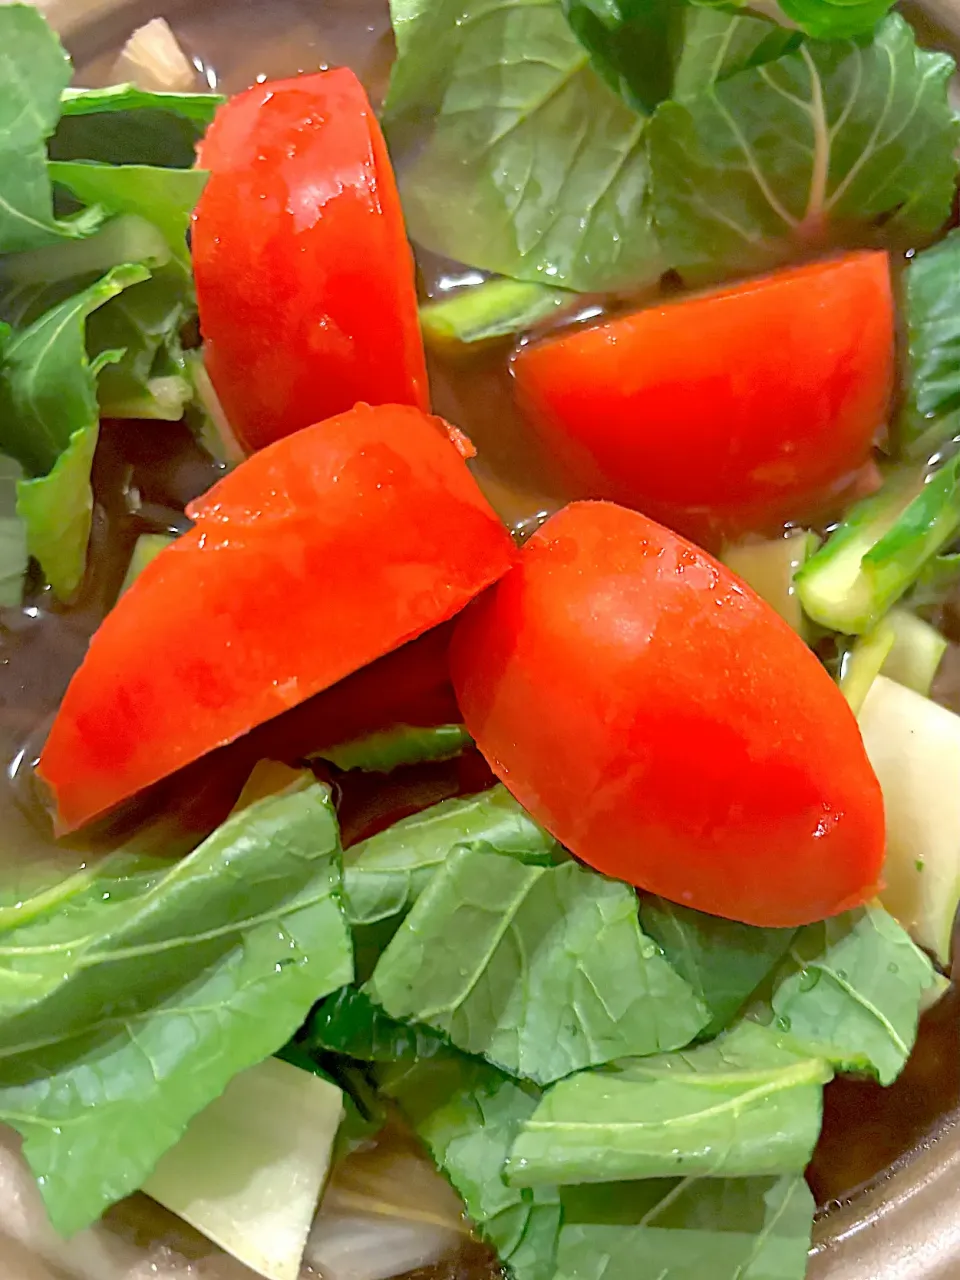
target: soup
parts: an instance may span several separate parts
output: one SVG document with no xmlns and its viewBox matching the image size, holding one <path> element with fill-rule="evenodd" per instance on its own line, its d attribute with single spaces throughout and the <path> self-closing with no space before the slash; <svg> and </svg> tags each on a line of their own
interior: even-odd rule
<svg viewBox="0 0 960 1280">
<path fill-rule="evenodd" d="M 149 853 L 186 851 L 226 818 L 259 751 L 257 729 L 243 748 L 226 747 L 187 765 L 117 814 L 54 846 L 32 768 L 71 676 L 80 666 L 89 640 L 118 597 L 138 541 L 143 535 L 181 535 L 191 525 L 183 509 L 217 482 L 225 470 L 186 424 L 148 423 L 132 418 L 103 422 L 93 472 L 96 500 L 87 567 L 81 591 L 68 606 L 58 603 L 34 565 L 21 608 L 4 613 L 3 748 L 10 763 L 0 803 L 10 851 L 31 875 L 39 865 L 80 867 L 133 835 Z M 516 395 L 513 359 L 517 335 L 485 344 L 433 346 L 428 350 L 432 410 L 465 432 L 478 450 L 474 471 L 489 502 L 521 544 L 567 502 L 586 496 L 575 468 L 558 460 L 547 433 L 533 428 Z M 860 1078 L 839 1078 L 826 1085 L 824 1129 L 807 1175 L 829 1229 L 829 1211 L 873 1183 L 947 1124 L 957 1104 L 955 994 L 952 990 L 924 1015 L 910 1062 L 889 1088 Z M 342 63 L 357 69 L 375 103 L 385 91 L 393 52 L 388 19 L 383 5 L 328 4 L 317 14 L 292 4 L 287 12 L 237 5 L 174 16 L 174 25 L 198 72 L 198 83 L 240 91 L 255 80 Z M 343 844 L 348 848 L 431 806 L 481 792 L 495 781 L 481 754 L 471 748 L 451 761 L 405 765 L 388 775 L 317 767 L 336 787 Z M 640 290 L 583 292 L 577 303 L 525 330 L 526 345 L 589 329 L 680 293 L 680 279 L 670 275 Z M 418 283 L 421 303 L 466 296 L 485 276 L 448 258 L 418 250 Z M 932 694 L 946 708 L 958 711 L 953 600 L 946 590 L 921 610 L 952 643 L 938 666 Z M 441 1262 L 415 1275 L 477 1279 L 501 1274 L 495 1253 L 471 1240 L 448 1247 Z M 87 48 L 77 35 L 77 58 L 83 83 L 111 83 L 115 49 Z M 856 484 L 835 492 L 805 522 L 828 535 L 858 492 Z M 120 1238 L 138 1245 L 144 1236 L 142 1199 L 110 1210 L 110 1220 Z M 171 1232 L 175 1251 L 203 1253 L 206 1247 L 153 1208 L 155 1232 Z M 825 636 L 819 652 L 835 668 L 848 645 Z M 725 552 L 725 537 L 713 527 L 696 532 L 712 551 Z M 910 271 L 906 258 L 894 258 L 894 272 Z"/>
</svg>

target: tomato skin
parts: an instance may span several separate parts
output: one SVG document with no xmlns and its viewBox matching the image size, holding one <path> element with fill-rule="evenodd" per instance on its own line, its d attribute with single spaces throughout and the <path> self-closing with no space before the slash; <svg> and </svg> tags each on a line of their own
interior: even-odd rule
<svg viewBox="0 0 960 1280">
<path fill-rule="evenodd" d="M 786 270 L 719 290 L 613 318 L 606 323 L 520 348 L 513 365 L 518 398 L 526 413 L 577 476 L 580 494 L 623 502 L 698 537 L 711 525 L 725 534 L 765 530 L 812 515 L 870 459 L 872 439 L 886 419 L 894 378 L 894 313 L 888 260 L 885 253 L 862 252 Z"/>
<path fill-rule="evenodd" d="M 441 421 L 404 406 L 361 407 L 286 438 L 252 456 L 188 508 L 195 525 L 151 563 L 103 622 L 69 687 L 42 754 L 38 771 L 55 792 L 61 831 L 73 829 L 175 770 L 271 719 L 455 615 L 472 597 L 508 570 L 515 556 L 512 540 L 481 493 Z"/>
<path fill-rule="evenodd" d="M 357 404 L 402 403 L 428 409 L 428 385 L 418 319 L 414 271 L 395 180 L 380 129 L 362 86 L 351 71 L 344 68 L 256 86 L 221 107 L 201 147 L 200 162 L 211 174 L 193 219 L 192 252 L 207 369 L 234 432 L 250 451 Z"/>
<path fill-rule="evenodd" d="M 523 805 L 579 858 L 601 871 L 703 911 L 761 926 L 795 926 L 834 914 L 870 899 L 877 891 L 884 850 L 883 800 L 852 713 L 830 677 L 795 633 L 760 598 L 708 554 L 640 514 L 605 502 L 575 502 L 547 521 L 522 549 L 517 567 L 468 609 L 456 623 L 451 650 L 451 674 L 466 725 L 493 770 Z"/>
<path fill-rule="evenodd" d="M 459 711 L 450 681 L 448 652 L 453 622 L 447 622 L 394 650 L 255 730 L 245 740 L 251 749 L 250 767 L 263 757 L 293 764 L 326 748 L 399 725 L 430 726 L 459 722 Z"/>
</svg>

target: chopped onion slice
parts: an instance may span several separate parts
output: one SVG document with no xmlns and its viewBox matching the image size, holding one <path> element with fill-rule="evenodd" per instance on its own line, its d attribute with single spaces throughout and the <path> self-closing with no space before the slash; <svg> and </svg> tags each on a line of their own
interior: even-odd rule
<svg viewBox="0 0 960 1280">
<path fill-rule="evenodd" d="M 380 1216 L 329 1214 L 321 1212 L 315 1222 L 308 1241 L 305 1260 L 327 1280 L 387 1280 L 436 1263 L 452 1250 L 459 1237 L 455 1230 L 420 1222 Z"/>
<path fill-rule="evenodd" d="M 327 1280 L 385 1280 L 440 1261 L 470 1234 L 460 1199 L 414 1140 L 398 1128 L 389 1125 L 372 1148 L 358 1150 L 346 1157 L 334 1171 L 306 1246 L 305 1261 Z"/>
<path fill-rule="evenodd" d="M 187 92 L 197 90 L 197 73 L 181 47 L 170 25 L 164 18 L 158 17 L 135 30 L 117 58 L 113 71 L 118 81 L 135 83 L 141 89 L 154 91 Z"/>
</svg>

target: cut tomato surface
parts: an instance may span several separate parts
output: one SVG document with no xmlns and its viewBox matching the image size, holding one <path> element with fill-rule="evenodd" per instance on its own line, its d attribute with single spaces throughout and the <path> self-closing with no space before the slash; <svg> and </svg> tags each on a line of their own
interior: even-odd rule
<svg viewBox="0 0 960 1280">
<path fill-rule="evenodd" d="M 765 277 L 614 318 L 602 324 L 522 347 L 513 364 L 519 402 L 552 447 L 565 459 L 582 495 L 615 499 L 699 536 L 714 526 L 725 534 L 772 529 L 788 520 L 801 520 L 827 505 L 870 460 L 873 438 L 886 421 L 894 377 L 894 313 L 887 255 L 879 252 L 861 252 L 785 270 Z"/>
<path fill-rule="evenodd" d="M 151 783 L 280 714 L 455 615 L 471 598 L 507 571 L 515 556 L 512 540 L 486 501 L 441 420 L 404 406 L 361 407 L 286 438 L 248 459 L 189 508 L 195 526 L 154 560 L 104 620 L 67 692 L 40 759 L 39 772 L 54 791 L 61 830 L 76 828 Z M 425 684 L 436 681 L 441 699 L 444 680 L 428 657 Z"/>
<path fill-rule="evenodd" d="M 250 450 L 363 402 L 428 406 L 428 388 L 418 317 L 413 263 L 392 168 L 378 124 L 362 85 L 350 70 L 344 68 L 256 86 L 222 106 L 202 145 L 199 163 L 211 173 L 194 217 L 192 251 L 207 369 L 234 432 Z"/>
<path fill-rule="evenodd" d="M 883 800 L 850 708 L 816 657 L 767 604 L 707 553 L 642 515 L 608 503 L 575 503 L 551 518 L 524 546 L 517 566 L 458 619 L 451 648 L 451 672 L 465 723 L 494 772 L 524 806 L 578 857 L 598 870 L 702 911 L 763 926 L 790 926 L 815 921 L 865 902 L 877 891 L 884 848 Z"/>
</svg>

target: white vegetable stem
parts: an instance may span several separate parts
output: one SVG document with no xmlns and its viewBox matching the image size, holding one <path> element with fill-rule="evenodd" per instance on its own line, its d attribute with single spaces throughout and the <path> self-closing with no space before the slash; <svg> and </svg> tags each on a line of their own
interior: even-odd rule
<svg viewBox="0 0 960 1280">
<path fill-rule="evenodd" d="M 944 964 L 949 962 L 953 922 L 960 895 L 960 718 L 927 698 L 883 676 L 878 676 L 868 691 L 858 717 L 867 753 L 882 786 L 887 824 L 887 846 L 882 903 L 920 944 Z"/>
<path fill-rule="evenodd" d="M 297 1280 L 304 1248 L 328 1171 L 334 1140 L 343 1114 L 342 1093 L 335 1085 L 280 1060 L 272 1058 L 233 1078 L 223 1095 L 194 1118 L 180 1142 L 162 1158 L 143 1190 L 267 1280 Z"/>
</svg>

